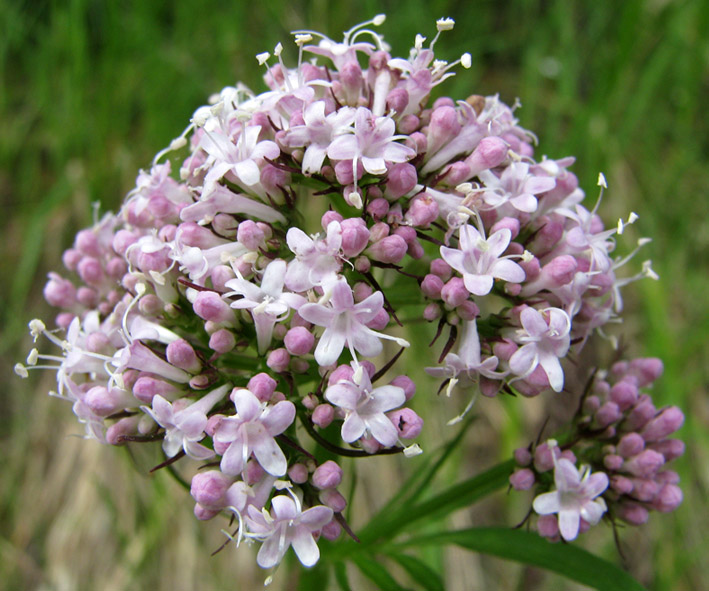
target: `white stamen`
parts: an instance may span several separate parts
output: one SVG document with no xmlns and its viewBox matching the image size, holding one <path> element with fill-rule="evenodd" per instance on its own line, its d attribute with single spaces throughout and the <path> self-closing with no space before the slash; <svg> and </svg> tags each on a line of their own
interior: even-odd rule
<svg viewBox="0 0 709 591">
<path fill-rule="evenodd" d="M 422 36 L 421 34 L 417 34 L 415 38 L 415 41 L 414 45 L 416 50 L 419 51 L 423 48 L 423 44 L 426 40 L 426 37 Z"/>
<path fill-rule="evenodd" d="M 313 39 L 312 35 L 308 33 L 300 33 L 295 35 L 295 43 L 300 47 L 309 42 Z"/>
<path fill-rule="evenodd" d="M 447 17 L 448 18 L 443 18 L 436 21 L 436 27 L 439 32 L 443 31 L 452 30 L 454 27 L 455 23 L 454 19 Z"/>
<path fill-rule="evenodd" d="M 359 193 L 355 191 L 348 193 L 348 202 L 354 207 L 358 209 L 362 209 L 363 205 L 362 199 Z"/>
<path fill-rule="evenodd" d="M 384 14 L 377 14 L 372 21 L 373 26 L 380 26 L 384 23 L 386 19 L 386 15 Z"/>
<path fill-rule="evenodd" d="M 466 52 L 461 56 L 460 61 L 461 64 L 463 68 L 468 69 L 472 66 L 472 58 L 471 54 Z"/>
<path fill-rule="evenodd" d="M 280 56 L 283 50 L 283 46 L 279 41 L 278 44 L 275 46 L 274 53 L 275 56 L 278 57 Z"/>
<path fill-rule="evenodd" d="M 598 180 L 597 185 L 603 188 L 608 188 L 608 187 L 605 176 L 602 172 L 599 172 Z"/>
<path fill-rule="evenodd" d="M 259 64 L 259 65 L 263 65 L 267 62 L 270 57 L 270 55 L 267 51 L 262 53 L 258 54 L 255 56 Z"/>
<path fill-rule="evenodd" d="M 29 322 L 30 333 L 35 342 L 40 335 L 44 333 L 46 329 L 46 325 L 39 319 L 34 319 Z"/>
<path fill-rule="evenodd" d="M 32 366 L 36 365 L 37 362 L 39 357 L 39 353 L 37 349 L 33 348 L 29 353 L 27 358 L 26 361 L 27 364 Z"/>
<path fill-rule="evenodd" d="M 406 447 L 403 451 L 403 455 L 408 458 L 414 457 L 423 453 L 422 447 L 415 443 L 410 446 Z"/>
<path fill-rule="evenodd" d="M 27 369 L 24 365 L 20 363 L 16 363 L 14 367 L 14 370 L 15 374 L 22 378 L 26 378 L 30 375 Z"/>
</svg>

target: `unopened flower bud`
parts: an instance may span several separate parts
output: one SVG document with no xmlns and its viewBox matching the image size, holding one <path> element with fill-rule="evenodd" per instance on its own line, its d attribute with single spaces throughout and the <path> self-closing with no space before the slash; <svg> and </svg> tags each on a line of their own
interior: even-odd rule
<svg viewBox="0 0 709 591">
<path fill-rule="evenodd" d="M 514 471 L 509 477 L 509 481 L 511 485 L 515 490 L 522 491 L 531 489 L 534 486 L 536 479 L 533 471 L 527 468 L 523 468 Z"/>
<path fill-rule="evenodd" d="M 370 237 L 370 232 L 362 218 L 349 218 L 341 222 L 342 232 L 342 248 L 343 254 L 347 257 L 354 257 L 360 254 L 366 247 Z"/>
<path fill-rule="evenodd" d="M 332 489 L 321 490 L 319 494 L 320 501 L 325 505 L 331 508 L 334 512 L 339 513 L 346 509 L 347 503 L 343 495 L 336 490 Z"/>
<path fill-rule="evenodd" d="M 227 490 L 232 483 L 234 479 L 217 470 L 211 470 L 195 474 L 192 479 L 190 492 L 195 501 L 205 508 L 215 510 L 221 510 L 224 506 L 225 501 L 224 497 Z"/>
<path fill-rule="evenodd" d="M 555 515 L 540 515 L 537 521 L 537 530 L 540 536 L 547 538 L 554 538 L 559 535 L 558 520 Z"/>
<path fill-rule="evenodd" d="M 675 510 L 681 503 L 683 499 L 682 489 L 674 484 L 665 484 L 657 494 L 652 502 L 652 507 L 659 512 L 666 513 Z"/>
<path fill-rule="evenodd" d="M 412 190 L 418 181 L 417 171 L 415 167 L 408 163 L 396 163 L 388 172 L 386 186 L 386 195 L 390 200 L 398 199 Z"/>
<path fill-rule="evenodd" d="M 641 525 L 647 522 L 648 518 L 648 510 L 640 504 L 636 503 L 623 503 L 617 507 L 617 516 L 632 525 Z"/>
<path fill-rule="evenodd" d="M 227 329 L 219 329 L 210 336 L 209 345 L 210 349 L 218 353 L 223 354 L 230 352 L 235 346 L 236 342 L 233 333 Z"/>
<path fill-rule="evenodd" d="M 247 389 L 262 402 L 267 402 L 272 396 L 278 383 L 272 377 L 262 371 L 261 373 L 257 374 L 250 379 L 247 384 Z"/>
<path fill-rule="evenodd" d="M 267 366 L 278 374 L 286 371 L 290 362 L 290 355 L 285 348 L 279 348 L 270 352 L 267 359 Z"/>
<path fill-rule="evenodd" d="M 404 219 L 414 226 L 426 228 L 434 221 L 438 218 L 439 212 L 438 204 L 428 194 L 424 192 L 415 197 L 410 203 Z"/>
<path fill-rule="evenodd" d="M 285 334 L 284 341 L 285 347 L 290 354 L 298 356 L 308 354 L 312 349 L 315 339 L 314 334 L 304 327 L 296 327 L 291 329 Z"/>
<path fill-rule="evenodd" d="M 598 428 L 604 428 L 618 421 L 622 415 L 616 403 L 608 401 L 599 407 L 594 416 L 594 421 Z"/>
<path fill-rule="evenodd" d="M 417 116 L 412 114 L 408 114 L 401 118 L 398 123 L 398 129 L 401 133 L 409 136 L 418 130 L 421 124 L 420 120 Z"/>
<path fill-rule="evenodd" d="M 201 318 L 219 324 L 229 326 L 233 326 L 236 320 L 234 312 L 224 300 L 216 293 L 209 291 L 200 291 L 197 295 L 193 304 L 194 312 Z"/>
<path fill-rule="evenodd" d="M 416 386 L 414 382 L 407 375 L 401 375 L 394 378 L 389 384 L 403 389 L 406 397 L 407 401 L 411 399 L 414 395 L 416 391 Z"/>
<path fill-rule="evenodd" d="M 426 321 L 431 322 L 441 317 L 442 313 L 441 307 L 435 303 L 429 303 L 425 308 L 423 313 L 423 317 Z"/>
<path fill-rule="evenodd" d="M 421 432 L 423 425 L 423 419 L 416 414 L 411 408 L 401 408 L 386 414 L 397 429 L 399 437 L 403 439 L 412 439 L 417 437 Z"/>
<path fill-rule="evenodd" d="M 395 264 L 401 261 L 407 252 L 408 246 L 403 238 L 397 235 L 390 235 L 369 246 L 366 251 L 367 256 L 374 260 L 385 263 Z"/>
<path fill-rule="evenodd" d="M 684 416 L 681 410 L 676 405 L 662 410 L 659 415 L 654 418 L 647 423 L 641 433 L 646 442 L 652 442 L 662 440 L 676 431 L 681 427 L 684 421 Z"/>
<path fill-rule="evenodd" d="M 531 453 L 528 448 L 518 448 L 514 450 L 514 459 L 518 466 L 525 467 L 529 465 L 532 461 L 532 457 Z"/>
<path fill-rule="evenodd" d="M 618 454 L 626 458 L 629 458 L 638 454 L 643 451 L 645 444 L 643 437 L 637 433 L 633 432 L 623 435 L 618 444 L 616 449 Z"/>
<path fill-rule="evenodd" d="M 54 273 L 50 273 L 50 278 L 43 291 L 45 299 L 50 305 L 61 308 L 72 308 L 76 300 L 76 289 L 71 281 L 65 279 Z"/>
<path fill-rule="evenodd" d="M 265 236 L 261 228 L 252 220 L 245 220 L 238 225 L 237 236 L 237 241 L 244 245 L 248 250 L 257 251 L 264 244 Z"/>
<path fill-rule="evenodd" d="M 643 478 L 652 478 L 654 475 L 664 463 L 664 457 L 659 453 L 651 449 L 645 449 L 638 454 L 625 461 L 623 465 L 623 470 L 635 476 Z"/>
<path fill-rule="evenodd" d="M 296 484 L 302 484 L 308 481 L 309 474 L 308 469 L 304 464 L 300 463 L 296 463 L 289 467 L 288 471 L 288 475 L 291 481 Z"/>
<path fill-rule="evenodd" d="M 334 489 L 342 483 L 343 472 L 340 466 L 332 460 L 328 460 L 319 466 L 314 472 L 312 476 L 312 482 L 315 487 L 321 490 Z"/>
<path fill-rule="evenodd" d="M 685 450 L 685 445 L 683 441 L 676 439 L 670 439 L 651 443 L 648 447 L 662 454 L 666 462 L 668 462 L 683 455 Z"/>
<path fill-rule="evenodd" d="M 333 407 L 329 404 L 318 404 L 313 411 L 311 419 L 314 424 L 323 429 L 329 426 L 334 419 L 335 412 Z"/>
<path fill-rule="evenodd" d="M 626 411 L 637 401 L 638 395 L 638 390 L 636 385 L 629 380 L 622 380 L 613 385 L 613 386 L 610 390 L 609 396 L 611 400 L 617 404 L 621 411 Z"/>
<path fill-rule="evenodd" d="M 610 482 L 610 488 L 616 492 L 620 494 L 628 495 L 632 492 L 633 488 L 633 484 L 632 480 L 624 476 L 618 475 L 611 475 Z"/>
<path fill-rule="evenodd" d="M 462 278 L 458 277 L 453 277 L 445 284 L 441 291 L 441 297 L 445 303 L 454 308 L 462 304 L 469 296 L 469 292 L 465 286 Z"/>
<path fill-rule="evenodd" d="M 470 178 L 477 175 L 482 171 L 497 167 L 506 159 L 508 151 L 508 144 L 500 138 L 495 136 L 489 136 L 482 139 L 471 154 L 467 157 L 465 162 L 470 168 Z"/>
<path fill-rule="evenodd" d="M 166 355 L 169 362 L 173 365 L 179 368 L 194 374 L 200 373 L 202 365 L 191 345 L 185 339 L 179 339 L 168 344 L 166 351 Z"/>
<path fill-rule="evenodd" d="M 336 540 L 340 535 L 342 531 L 341 525 L 334 519 L 322 527 L 321 533 L 324 538 L 330 541 Z"/>
</svg>

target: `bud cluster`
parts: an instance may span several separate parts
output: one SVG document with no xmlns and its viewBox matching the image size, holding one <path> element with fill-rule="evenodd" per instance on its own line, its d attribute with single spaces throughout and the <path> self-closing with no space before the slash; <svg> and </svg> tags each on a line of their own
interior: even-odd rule
<svg viewBox="0 0 709 591">
<path fill-rule="evenodd" d="M 515 460 L 518 466 L 510 477 L 510 484 L 517 490 L 548 491 L 553 484 L 557 490 L 543 493 L 535 498 L 532 509 L 540 515 L 536 525 L 541 534 L 552 539 L 573 539 L 598 521 L 607 509 L 610 521 L 618 518 L 631 525 L 639 525 L 647 521 L 649 511 L 670 512 L 680 504 L 683 497 L 677 473 L 667 468 L 667 464 L 684 453 L 684 442 L 669 437 L 683 425 L 684 415 L 675 405 L 657 409 L 648 393 L 641 390 L 651 385 L 662 373 L 662 363 L 653 357 L 615 363 L 606 377 L 595 375 L 583 397 L 567 442 L 561 445 L 552 440 L 515 451 Z M 596 488 L 571 486 L 565 473 L 574 472 L 577 461 L 582 465 L 581 472 L 594 480 Z M 575 528 L 563 530 L 563 512 L 578 515 Z M 550 496 L 565 494 L 565 502 L 552 507 L 549 503 Z M 583 501 L 590 503 L 594 498 L 597 508 L 594 512 L 583 511 Z M 552 513 L 559 513 L 558 524 Z"/>
</svg>

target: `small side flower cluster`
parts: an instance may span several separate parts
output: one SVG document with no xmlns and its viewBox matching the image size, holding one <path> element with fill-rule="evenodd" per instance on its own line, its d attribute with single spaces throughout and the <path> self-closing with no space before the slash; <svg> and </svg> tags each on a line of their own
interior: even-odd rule
<svg viewBox="0 0 709 591">
<path fill-rule="evenodd" d="M 647 262 L 637 276 L 621 277 L 615 273 L 632 257 L 612 258 L 616 238 L 637 215 L 607 230 L 594 210 L 585 209 L 570 158 L 535 160 L 533 135 L 519 126 L 513 110 L 495 96 L 429 100 L 432 89 L 472 60 L 467 53 L 451 64 L 434 58 L 433 45 L 454 21 L 441 18 L 432 42 L 418 35 L 407 59 L 393 58 L 383 38 L 372 29 L 385 21 L 381 15 L 346 32 L 341 43 L 311 31 L 296 31 L 297 67 L 285 67 L 282 45 L 258 56 L 269 90 L 257 95 L 241 85 L 226 88 L 195 112 L 187 128 L 141 172 L 117 215 L 108 214 L 80 233 L 62 259 L 71 280 L 52 272 L 43 294 L 59 311 L 53 331 L 37 319 L 29 325 L 34 339 L 44 336 L 61 352 L 47 355 L 34 348 L 16 371 L 25 378 L 33 367 L 57 371 L 56 395 L 71 402 L 89 437 L 111 445 L 161 440 L 167 465 L 186 457 L 207 467 L 191 480 L 197 518 L 207 520 L 223 512 L 238 517 L 237 539 L 262 541 L 257 560 L 264 569 L 277 565 L 290 545 L 306 567 L 318 561 L 317 536 L 334 539 L 348 526 L 341 515 L 347 501 L 338 490 L 343 474 L 337 462 L 316 463 L 313 445 L 347 458 L 400 452 L 411 458 L 422 451 L 415 442 L 424 422 L 409 405 L 417 387 L 406 374 L 405 306 L 418 306 L 415 318 L 438 323 L 434 343 L 448 333 L 438 356 L 424 362 L 449 396 L 459 388 L 490 395 L 564 390 L 564 358 L 622 310 L 620 288 L 638 277 L 656 277 Z M 586 476 L 559 459 L 559 482 L 575 490 L 586 485 Z"/>
<path fill-rule="evenodd" d="M 628 362 L 616 362 L 606 378 L 595 375 L 574 419 L 574 431 L 568 436 L 568 442 L 560 446 L 555 439 L 515 451 L 515 459 L 518 467 L 509 479 L 516 490 L 548 490 L 552 485 L 551 474 L 552 469 L 554 490 L 540 494 L 533 501 L 533 511 L 538 514 L 537 529 L 545 537 L 570 541 L 599 521 L 606 511 L 610 520 L 620 519 L 633 526 L 646 523 L 650 511 L 671 512 L 683 501 L 677 473 L 667 468 L 667 464 L 684 453 L 684 442 L 669 437 L 683 425 L 683 412 L 675 406 L 656 409 L 649 394 L 640 390 L 651 385 L 662 373 L 662 364 L 658 359 L 642 358 Z"/>
</svg>

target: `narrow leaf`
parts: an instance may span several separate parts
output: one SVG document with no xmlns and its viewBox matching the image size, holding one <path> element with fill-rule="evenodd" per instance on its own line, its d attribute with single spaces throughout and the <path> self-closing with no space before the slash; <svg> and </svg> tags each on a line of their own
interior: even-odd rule
<svg viewBox="0 0 709 591">
<path fill-rule="evenodd" d="M 353 561 L 364 575 L 378 585 L 380 589 L 388 591 L 406 591 L 403 587 L 399 585 L 384 566 L 375 560 L 360 554 L 356 554 L 352 558 Z"/>
<path fill-rule="evenodd" d="M 430 545 L 455 544 L 467 549 L 546 569 L 580 583 L 602 591 L 644 591 L 644 587 L 621 568 L 574 545 L 561 543 L 552 544 L 535 533 L 519 530 L 500 528 L 473 528 L 465 530 L 450 531 L 426 535 L 407 540 L 401 547 Z"/>
<path fill-rule="evenodd" d="M 350 587 L 347 575 L 346 564 L 343 562 L 334 562 L 334 569 L 335 579 L 341 591 L 352 591 L 351 587 Z"/>
<path fill-rule="evenodd" d="M 421 559 L 405 554 L 392 553 L 389 557 L 398 562 L 411 577 L 413 581 L 427 591 L 445 591 L 445 587 L 442 579 L 439 574 Z"/>
</svg>

